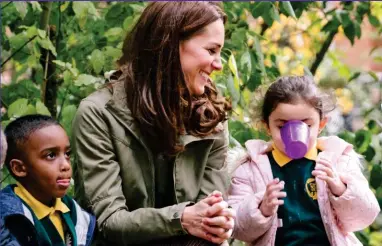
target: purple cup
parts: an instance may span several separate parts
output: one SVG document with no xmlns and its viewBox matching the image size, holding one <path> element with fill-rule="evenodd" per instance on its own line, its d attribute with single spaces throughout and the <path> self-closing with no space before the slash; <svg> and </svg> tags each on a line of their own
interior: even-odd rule
<svg viewBox="0 0 382 246">
<path fill-rule="evenodd" d="M 305 156 L 308 150 L 310 130 L 307 124 L 301 121 L 297 120 L 292 120 L 285 123 L 281 130 L 281 138 L 284 144 L 287 156 L 293 159 L 299 159 Z"/>
</svg>

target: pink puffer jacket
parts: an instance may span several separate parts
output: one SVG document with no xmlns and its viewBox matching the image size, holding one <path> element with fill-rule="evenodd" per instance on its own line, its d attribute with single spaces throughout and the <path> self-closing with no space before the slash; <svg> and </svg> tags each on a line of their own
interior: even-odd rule
<svg viewBox="0 0 382 246">
<path fill-rule="evenodd" d="M 344 194 L 339 197 L 332 195 L 325 182 L 316 178 L 318 193 L 318 201 L 322 219 L 331 245 L 336 246 L 362 245 L 352 232 L 364 229 L 374 221 L 380 210 L 378 203 L 376 199 L 360 169 L 361 164 L 358 156 L 353 149 L 352 145 L 337 137 L 324 137 L 318 139 L 317 145 L 323 151 L 319 153 L 318 158 L 325 157 L 332 161 L 335 170 L 345 178 L 347 188 Z M 258 208 L 266 189 L 266 185 L 273 179 L 270 163 L 266 154 L 262 154 L 269 144 L 261 140 L 251 140 L 246 142 L 247 154 L 245 158 L 236 158 L 236 163 L 227 163 L 231 166 L 240 165 L 234 171 L 229 192 L 229 199 L 228 203 L 236 210 L 237 214 L 235 221 L 234 237 L 255 246 L 271 246 L 275 245 L 275 236 L 279 221 L 276 214 L 270 217 L 264 217 Z"/>
</svg>

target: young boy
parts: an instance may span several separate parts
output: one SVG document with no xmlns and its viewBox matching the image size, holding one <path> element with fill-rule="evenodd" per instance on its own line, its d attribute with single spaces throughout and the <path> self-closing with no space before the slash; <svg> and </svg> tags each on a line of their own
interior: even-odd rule
<svg viewBox="0 0 382 246">
<path fill-rule="evenodd" d="M 80 208 L 74 200 L 65 195 L 69 187 L 72 174 L 70 163 L 70 148 L 68 136 L 58 122 L 49 116 L 37 115 L 27 115 L 19 118 L 10 123 L 5 130 L 8 146 L 5 164 L 10 172 L 17 181 L 17 185 L 10 185 L 3 189 L 0 195 L 0 216 L 6 227 L 21 245 L 52 245 L 56 246 L 73 245 L 90 245 L 95 226 L 95 218 Z"/>
</svg>

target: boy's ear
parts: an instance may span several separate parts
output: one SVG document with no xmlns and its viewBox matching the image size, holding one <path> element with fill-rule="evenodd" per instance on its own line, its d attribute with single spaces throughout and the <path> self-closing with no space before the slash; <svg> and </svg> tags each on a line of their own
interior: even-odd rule
<svg viewBox="0 0 382 246">
<path fill-rule="evenodd" d="M 321 133 L 321 132 L 324 128 L 326 125 L 328 121 L 328 117 L 325 117 L 320 121 L 319 126 L 319 133 Z"/>
<path fill-rule="evenodd" d="M 12 159 L 9 164 L 10 164 L 9 166 L 13 174 L 17 177 L 25 177 L 27 174 L 27 172 L 25 164 L 21 160 L 17 159 Z"/>
</svg>

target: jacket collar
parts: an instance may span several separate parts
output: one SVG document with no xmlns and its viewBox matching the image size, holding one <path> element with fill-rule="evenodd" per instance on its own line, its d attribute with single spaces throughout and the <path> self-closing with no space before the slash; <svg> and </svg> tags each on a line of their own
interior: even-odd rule
<svg viewBox="0 0 382 246">
<path fill-rule="evenodd" d="M 0 217 L 3 218 L 7 217 L 7 216 L 19 214 L 20 215 L 24 215 L 21 199 L 17 197 L 13 190 L 14 185 L 9 185 L 0 191 Z"/>
<path fill-rule="evenodd" d="M 321 137 L 317 139 L 317 148 L 323 151 L 331 151 L 336 150 L 336 153 L 339 153 L 339 155 L 343 154 L 348 153 L 353 150 L 353 146 L 345 141 L 336 136 L 331 136 L 327 137 Z M 257 160 L 259 155 L 260 156 L 265 154 L 265 150 L 269 149 L 269 145 L 271 144 L 262 140 L 248 140 L 245 144 L 245 145 L 252 160 Z M 270 149 L 273 150 L 273 148 Z"/>
<path fill-rule="evenodd" d="M 17 187 L 15 187 L 14 192 L 16 194 L 30 207 L 35 214 L 37 218 L 39 220 L 47 216 L 53 212 L 55 211 L 59 211 L 63 213 L 66 213 L 70 211 L 68 207 L 64 204 L 60 198 L 56 198 L 55 204 L 51 207 L 49 207 L 39 201 L 29 193 L 27 189 L 25 189 L 18 181 L 17 183 Z"/>
<path fill-rule="evenodd" d="M 289 163 L 289 162 L 293 160 L 285 154 L 277 148 L 276 148 L 275 144 L 272 145 L 273 149 L 272 154 L 277 164 L 281 167 L 282 167 Z M 304 157 L 307 159 L 315 161 L 317 157 L 318 153 L 318 147 L 316 143 L 305 155 Z"/>
<path fill-rule="evenodd" d="M 118 81 L 113 84 L 112 97 L 106 105 L 106 108 L 114 115 L 116 119 L 130 131 L 140 142 L 144 146 L 146 150 L 148 149 L 147 140 L 144 139 L 142 134 L 139 128 L 138 123 L 132 116 L 132 114 L 127 105 L 127 99 L 125 89 L 125 85 L 123 81 Z M 200 141 L 208 139 L 217 139 L 219 138 L 218 134 L 212 134 L 208 136 L 204 137 L 196 137 L 188 134 L 179 136 L 179 142 L 185 146 L 191 142 Z"/>
</svg>

